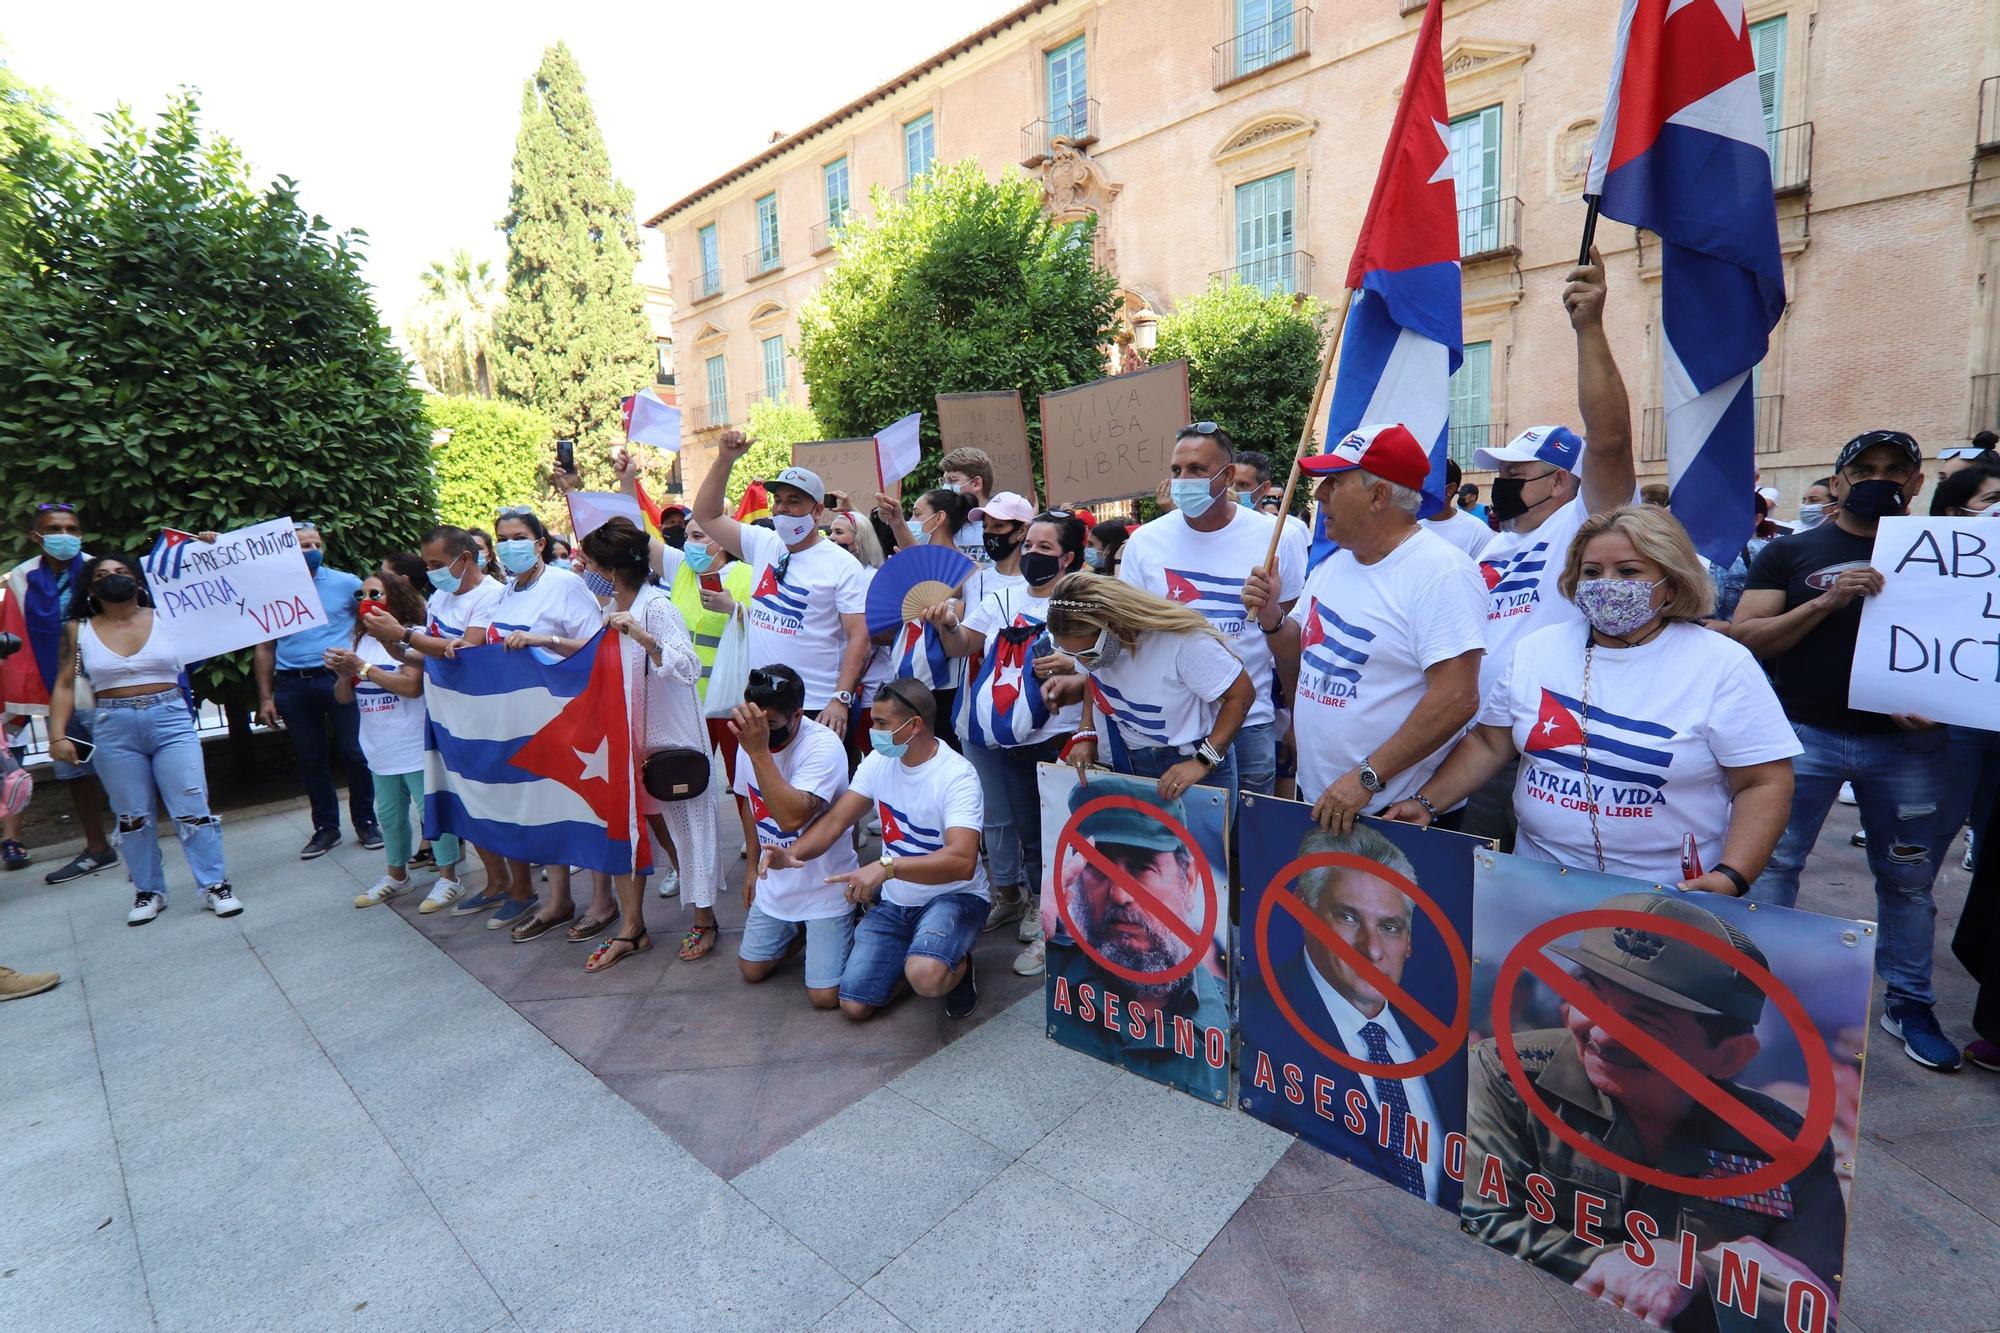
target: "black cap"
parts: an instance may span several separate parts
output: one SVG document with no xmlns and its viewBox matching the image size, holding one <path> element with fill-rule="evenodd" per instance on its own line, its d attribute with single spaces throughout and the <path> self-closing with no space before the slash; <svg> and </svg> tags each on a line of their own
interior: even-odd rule
<svg viewBox="0 0 2000 1333">
<path fill-rule="evenodd" d="M 1835 463 L 1835 471 L 1843 470 L 1864 451 L 1876 447 L 1891 447 L 1904 453 L 1912 463 L 1922 463 L 1922 456 L 1918 442 L 1906 432 L 1890 430 L 1876 430 L 1862 433 L 1853 438 L 1840 450 Z"/>
</svg>

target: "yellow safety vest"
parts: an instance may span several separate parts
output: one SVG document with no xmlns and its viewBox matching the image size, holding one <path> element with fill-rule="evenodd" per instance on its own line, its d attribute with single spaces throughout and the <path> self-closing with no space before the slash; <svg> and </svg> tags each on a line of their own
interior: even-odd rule
<svg viewBox="0 0 2000 1333">
<path fill-rule="evenodd" d="M 670 597 L 686 624 L 701 664 L 698 692 L 705 702 L 706 690 L 723 632 L 730 618 L 730 613 L 709 611 L 701 602 L 700 576 L 684 561 L 678 568 L 671 586 Z M 732 560 L 720 574 L 722 585 L 740 607 L 750 600 L 753 568 L 742 560 Z"/>
</svg>

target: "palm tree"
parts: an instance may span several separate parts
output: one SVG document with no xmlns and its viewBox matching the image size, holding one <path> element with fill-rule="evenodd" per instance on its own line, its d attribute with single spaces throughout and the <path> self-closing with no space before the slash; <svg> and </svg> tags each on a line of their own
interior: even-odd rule
<svg viewBox="0 0 2000 1333">
<path fill-rule="evenodd" d="M 504 298 L 489 261 L 475 261 L 465 249 L 457 249 L 447 261 L 434 261 L 421 277 L 424 293 L 408 317 L 409 341 L 432 384 L 442 393 L 494 395 L 489 361 L 494 317 Z"/>
</svg>

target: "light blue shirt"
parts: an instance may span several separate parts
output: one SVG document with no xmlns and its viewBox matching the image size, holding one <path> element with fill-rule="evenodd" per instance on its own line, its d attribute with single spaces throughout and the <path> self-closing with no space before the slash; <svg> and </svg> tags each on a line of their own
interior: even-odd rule
<svg viewBox="0 0 2000 1333">
<path fill-rule="evenodd" d="M 326 623 L 279 638 L 275 645 L 275 666 L 282 670 L 324 668 L 324 650 L 334 647 L 348 648 L 354 640 L 358 599 L 363 580 L 349 573 L 323 566 L 314 577 L 326 618 Z"/>
</svg>

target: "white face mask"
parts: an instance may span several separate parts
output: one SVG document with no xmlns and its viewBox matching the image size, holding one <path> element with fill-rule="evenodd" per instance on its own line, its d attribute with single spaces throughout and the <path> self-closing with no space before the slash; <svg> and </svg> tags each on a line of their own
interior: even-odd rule
<svg viewBox="0 0 2000 1333">
<path fill-rule="evenodd" d="M 774 530 L 787 547 L 793 546 L 803 541 L 814 531 L 815 525 L 814 519 L 810 515 L 798 516 L 778 514 L 772 516 Z"/>
</svg>

